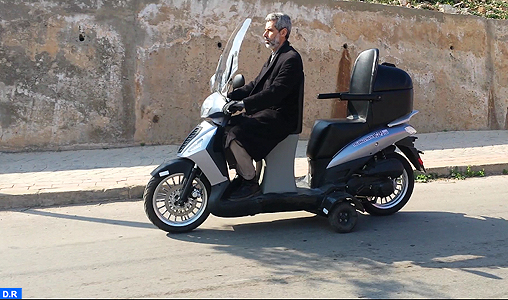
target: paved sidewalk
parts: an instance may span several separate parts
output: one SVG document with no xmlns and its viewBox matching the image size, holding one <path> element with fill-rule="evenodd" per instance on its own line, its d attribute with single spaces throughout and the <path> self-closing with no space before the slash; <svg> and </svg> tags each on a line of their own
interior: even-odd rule
<svg viewBox="0 0 508 300">
<path fill-rule="evenodd" d="M 122 148 L 48 152 L 0 153 L 0 209 L 9 209 L 41 206 L 62 205 L 128 199 L 141 199 L 144 188 L 150 178 L 150 173 L 157 165 L 176 157 L 177 145 L 167 145 L 165 146 L 145 146 Z M 502 174 L 508 170 L 508 130 L 497 131 L 464 131 L 417 134 L 416 147 L 425 153 L 421 155 L 428 174 L 435 173 L 441 175 L 448 175 L 452 167 L 458 167 L 465 171 L 469 165 L 473 171 L 484 170 L 487 175 Z M 307 141 L 300 141 L 297 149 L 295 165 L 295 176 L 304 176 L 307 172 L 306 149 Z"/>
</svg>

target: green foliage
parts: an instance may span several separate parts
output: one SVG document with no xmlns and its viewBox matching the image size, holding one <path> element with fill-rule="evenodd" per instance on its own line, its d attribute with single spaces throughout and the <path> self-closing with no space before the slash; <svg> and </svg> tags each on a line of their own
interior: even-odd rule
<svg viewBox="0 0 508 300">
<path fill-rule="evenodd" d="M 456 11 L 457 14 L 475 15 L 481 17 L 492 19 L 508 19 L 508 0 L 428 0 L 426 1 L 418 0 L 352 0 L 355 1 L 380 4 L 395 6 L 402 6 L 403 2 L 407 8 L 432 10 L 435 11 L 440 11 L 440 10 L 444 4 L 452 6 Z"/>
<path fill-rule="evenodd" d="M 462 171 L 457 166 L 451 169 L 449 175 L 439 175 L 436 173 L 431 173 L 427 174 L 416 171 L 415 176 L 415 182 L 426 183 L 433 180 L 444 179 L 454 179 L 463 180 L 467 178 L 476 177 L 485 177 L 485 170 L 483 169 L 479 171 L 473 171 L 470 166 L 467 166 L 466 171 Z M 503 170 L 503 174 L 508 174 L 508 170 Z"/>
<path fill-rule="evenodd" d="M 438 174 L 434 173 L 426 174 L 421 173 L 423 174 L 417 174 L 415 177 L 416 182 L 420 182 L 425 183 L 439 178 Z"/>
<path fill-rule="evenodd" d="M 504 175 L 508 175 L 508 170 L 504 169 L 503 168 L 502 174 Z"/>
<path fill-rule="evenodd" d="M 456 167 L 450 171 L 450 177 L 453 178 L 462 180 L 466 178 L 475 177 L 483 177 L 485 176 L 485 172 L 484 169 L 483 169 L 479 171 L 472 171 L 470 166 L 468 166 L 465 172 L 460 171 L 457 167 Z"/>
</svg>

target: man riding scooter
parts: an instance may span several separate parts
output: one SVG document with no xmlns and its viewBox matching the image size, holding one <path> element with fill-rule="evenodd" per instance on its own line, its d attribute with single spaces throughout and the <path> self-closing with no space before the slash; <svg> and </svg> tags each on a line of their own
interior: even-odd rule
<svg viewBox="0 0 508 300">
<path fill-rule="evenodd" d="M 229 93 L 227 97 L 233 100 L 224 105 L 224 110 L 231 113 L 245 109 L 244 113 L 232 117 L 230 121 L 231 126 L 227 134 L 225 144 L 229 166 L 236 169 L 237 174 L 232 183 L 232 191 L 229 200 L 241 200 L 260 193 L 260 188 L 252 160 L 259 161 L 266 157 L 273 148 L 297 128 L 299 99 L 303 96 L 304 77 L 302 60 L 299 53 L 291 46 L 288 40 L 291 32 L 291 20 L 288 15 L 281 13 L 269 13 L 265 19 L 266 23 L 263 35 L 266 47 L 272 51 L 270 58 L 266 61 L 257 77 L 248 84 Z"/>
<path fill-rule="evenodd" d="M 379 50 L 375 48 L 361 51 L 354 63 L 348 92 L 318 94 L 318 99 L 339 99 L 348 101 L 348 116 L 343 119 L 319 119 L 315 121 L 307 146 L 308 173 L 302 181 L 294 178 L 294 157 L 299 135 L 302 131 L 304 77 L 300 57 L 288 44 L 289 22 L 282 26 L 269 15 L 265 33 L 269 45 L 280 45 L 274 53 L 274 58 L 267 62 L 258 77 L 246 86 L 243 74 L 237 74 L 240 48 L 252 20 L 248 17 L 236 27 L 227 43 L 219 60 L 215 73 L 210 79 L 210 93 L 202 103 L 200 121 L 183 141 L 174 159 L 163 163 L 153 170 L 143 196 L 145 212 L 152 223 L 166 232 L 188 232 L 200 226 L 210 214 L 220 217 L 237 217 L 288 211 L 305 211 L 326 217 L 332 228 L 340 233 L 351 232 L 358 218 L 357 210 L 374 215 L 390 215 L 402 209 L 412 195 L 414 184 L 413 167 L 424 172 L 423 164 L 414 145 L 416 131 L 408 122 L 418 111 L 413 110 L 413 92 L 412 79 L 408 73 L 390 64 L 379 64 Z M 226 140 L 231 155 L 235 144 L 245 149 L 243 154 L 249 164 L 256 160 L 256 169 L 250 164 L 250 178 L 238 167 L 237 185 L 242 179 L 255 179 L 236 190 L 231 200 L 231 184 L 224 146 Z M 238 118 L 232 114 L 243 109 L 247 111 Z M 258 195 L 257 183 L 259 177 L 261 191 Z M 237 167 L 230 161 L 229 167 Z M 275 19 L 284 17 L 275 14 Z"/>
</svg>

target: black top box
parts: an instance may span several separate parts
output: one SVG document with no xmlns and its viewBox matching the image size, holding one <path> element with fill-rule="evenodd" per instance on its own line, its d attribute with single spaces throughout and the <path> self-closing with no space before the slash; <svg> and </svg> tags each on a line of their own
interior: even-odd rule
<svg viewBox="0 0 508 300">
<path fill-rule="evenodd" d="M 413 87 L 411 78 L 405 71 L 400 69 L 389 63 L 378 65 L 379 49 L 371 49 L 361 52 L 355 62 L 350 83 L 350 94 L 374 94 L 379 96 L 380 100 L 367 101 L 361 100 L 360 101 L 352 100 L 348 101 L 348 118 L 357 119 L 357 118 L 364 119 L 371 129 L 386 125 L 396 119 L 404 116 L 412 112 L 413 108 Z"/>
<path fill-rule="evenodd" d="M 374 128 L 379 126 L 383 126 L 398 118 L 402 117 L 412 112 L 413 108 L 413 87 L 411 78 L 406 72 L 396 67 L 384 65 L 379 65 L 375 79 L 373 89 L 373 93 L 381 94 L 381 100 L 371 102 L 370 115 L 366 118 L 370 128 Z"/>
</svg>

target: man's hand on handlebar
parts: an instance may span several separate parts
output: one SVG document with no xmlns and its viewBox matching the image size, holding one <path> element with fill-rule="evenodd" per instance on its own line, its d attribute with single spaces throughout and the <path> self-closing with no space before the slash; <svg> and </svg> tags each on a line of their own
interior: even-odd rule
<svg viewBox="0 0 508 300">
<path fill-rule="evenodd" d="M 233 114 L 244 109 L 244 103 L 243 101 L 239 101 L 231 100 L 225 104 L 222 110 L 224 113 L 229 114 Z"/>
</svg>

